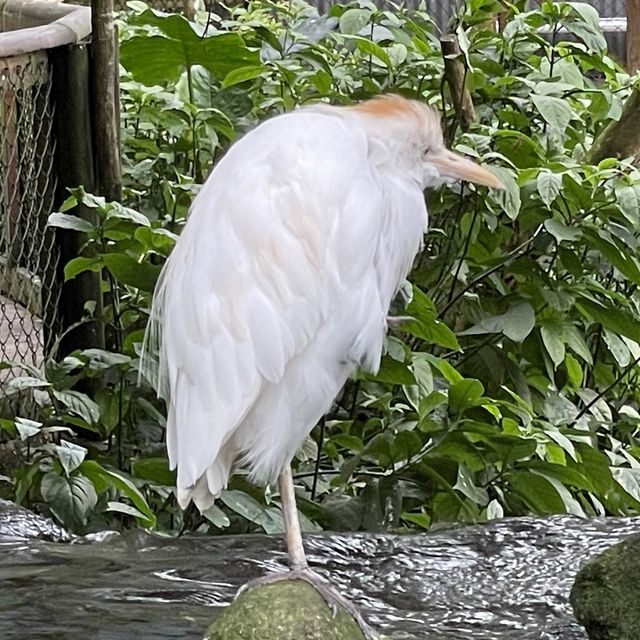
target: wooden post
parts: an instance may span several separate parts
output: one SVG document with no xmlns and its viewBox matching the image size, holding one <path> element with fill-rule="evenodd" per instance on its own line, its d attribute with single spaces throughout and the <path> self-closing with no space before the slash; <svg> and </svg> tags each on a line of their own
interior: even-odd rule
<svg viewBox="0 0 640 640">
<path fill-rule="evenodd" d="M 627 21 L 626 44 L 626 67 L 630 74 L 640 69 L 640 0 L 627 0 Z"/>
<path fill-rule="evenodd" d="M 476 119 L 476 115 L 471 96 L 468 90 L 465 86 L 465 67 L 461 59 L 461 52 L 456 37 L 452 34 L 446 34 L 440 38 L 445 68 L 445 78 L 449 87 L 455 111 L 462 128 L 466 130 Z"/>
<path fill-rule="evenodd" d="M 110 200 L 121 200 L 121 179 L 118 63 L 118 50 L 117 35 L 113 18 L 114 8 L 113 0 L 92 0 L 92 35 L 91 56 L 92 100 L 94 119 L 94 130 L 97 192 Z"/>
<path fill-rule="evenodd" d="M 69 195 L 66 188 L 82 186 L 89 192 L 95 192 L 95 185 L 89 89 L 89 58 L 86 45 L 68 45 L 50 51 L 53 78 L 52 87 L 52 98 L 54 106 L 55 158 L 57 177 L 56 204 L 60 205 Z M 102 322 L 102 305 L 101 278 L 99 273 L 85 272 L 64 284 L 63 270 L 68 261 L 82 254 L 81 250 L 86 241 L 85 235 L 73 231 L 57 229 L 57 244 L 60 248 L 60 259 L 57 270 L 57 280 L 61 288 L 61 295 L 56 314 L 52 316 L 50 310 L 44 309 L 43 326 L 65 330 L 85 316 L 85 302 L 96 301 L 95 321 L 81 324 L 66 335 L 61 342 L 60 354 L 66 354 L 78 348 L 104 348 L 104 328 Z M 96 223 L 93 212 L 83 207 L 78 207 L 77 214 Z"/>
</svg>

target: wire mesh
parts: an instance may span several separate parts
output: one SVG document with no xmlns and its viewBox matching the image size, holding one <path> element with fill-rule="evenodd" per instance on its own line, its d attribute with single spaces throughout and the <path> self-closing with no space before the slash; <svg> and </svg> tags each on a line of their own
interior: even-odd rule
<svg viewBox="0 0 640 640">
<path fill-rule="evenodd" d="M 55 187 L 54 160 L 54 144 L 52 138 L 51 75 L 46 52 L 36 53 L 0 59 L 0 361 L 40 366 L 45 352 L 56 332 L 53 319 L 59 295 L 54 283 L 59 258 L 53 230 L 47 227 L 47 218 L 53 208 Z M 0 372 L 0 401 L 8 388 L 7 381 L 20 371 L 5 369 Z"/>
</svg>

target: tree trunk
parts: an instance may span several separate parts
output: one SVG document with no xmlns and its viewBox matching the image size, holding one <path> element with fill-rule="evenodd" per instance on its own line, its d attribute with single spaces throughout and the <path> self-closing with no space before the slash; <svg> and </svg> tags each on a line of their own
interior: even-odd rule
<svg viewBox="0 0 640 640">
<path fill-rule="evenodd" d="M 597 164 L 603 159 L 611 157 L 619 159 L 633 157 L 636 161 L 640 160 L 640 121 L 640 88 L 636 86 L 624 106 L 620 120 L 611 122 L 600 134 L 596 139 L 590 151 L 587 155 L 587 161 L 593 164 Z"/>
<path fill-rule="evenodd" d="M 631 74 L 640 69 L 640 0 L 627 0 L 627 21 L 626 44 L 626 62 L 627 69 Z"/>
</svg>

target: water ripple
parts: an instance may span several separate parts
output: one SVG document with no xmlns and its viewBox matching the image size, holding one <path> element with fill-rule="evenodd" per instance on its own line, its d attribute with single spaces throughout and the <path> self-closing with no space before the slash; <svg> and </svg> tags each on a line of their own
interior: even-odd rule
<svg viewBox="0 0 640 640">
<path fill-rule="evenodd" d="M 377 534 L 328 534 L 307 538 L 310 565 L 361 606 L 368 620 L 393 640 L 584 640 L 586 636 L 573 619 L 567 597 L 579 564 L 626 536 L 640 531 L 640 519 L 584 519 L 564 517 L 509 519 L 446 532 L 400 536 Z M 112 534 L 68 545 L 39 541 L 0 540 L 0 639 L 120 640 L 201 639 L 203 630 L 245 581 L 270 571 L 281 571 L 286 564 L 280 537 L 263 536 L 195 537 L 169 539 L 137 531 L 120 536 Z"/>
</svg>

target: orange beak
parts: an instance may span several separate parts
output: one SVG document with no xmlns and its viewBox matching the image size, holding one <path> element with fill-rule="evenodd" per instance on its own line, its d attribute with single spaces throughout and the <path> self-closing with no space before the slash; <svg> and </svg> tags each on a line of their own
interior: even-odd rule
<svg viewBox="0 0 640 640">
<path fill-rule="evenodd" d="M 504 189 L 504 186 L 500 179 L 485 168 L 466 158 L 450 151 L 446 149 L 443 149 L 429 159 L 439 170 L 442 176 L 466 181 L 498 189 Z"/>
</svg>

